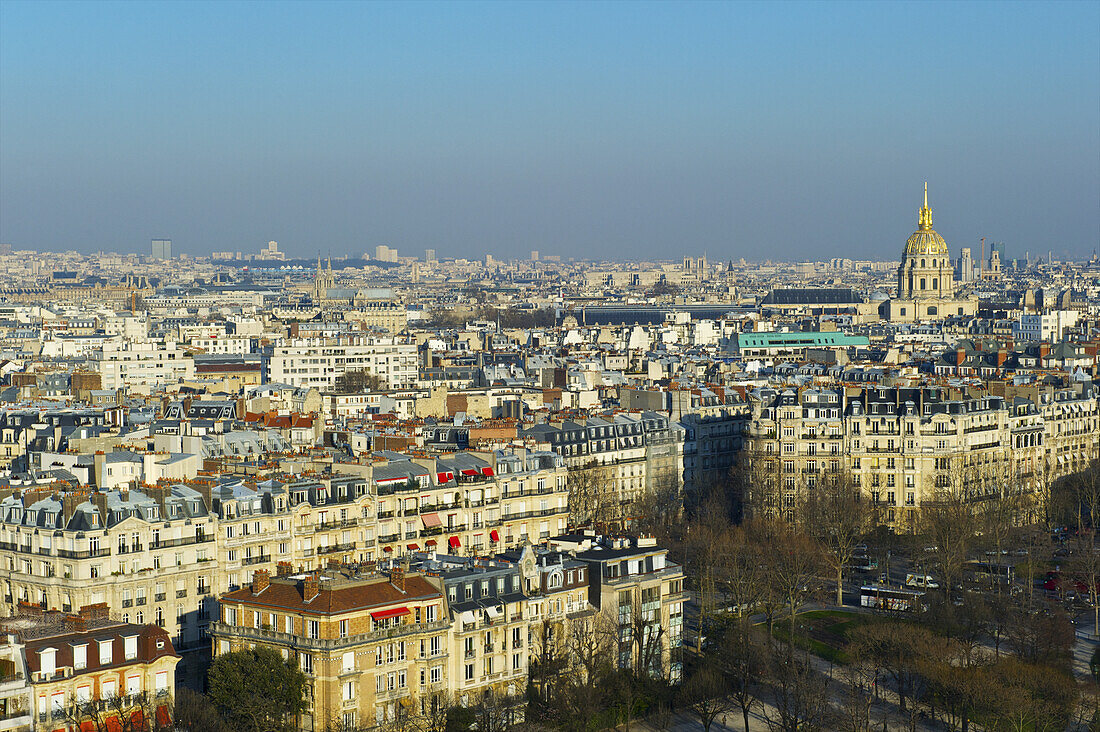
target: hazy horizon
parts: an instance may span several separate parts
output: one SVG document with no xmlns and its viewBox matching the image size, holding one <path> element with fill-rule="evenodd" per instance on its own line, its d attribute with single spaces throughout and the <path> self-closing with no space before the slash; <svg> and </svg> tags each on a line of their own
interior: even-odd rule
<svg viewBox="0 0 1100 732">
<path fill-rule="evenodd" d="M 966 245 L 977 255 L 980 237 L 1005 243 L 1008 257 L 1088 258 L 1100 238 L 1100 4 L 498 3 L 26 3 L 0 2 L 0 240 L 16 249 L 148 252 L 150 238 L 172 238 L 176 255 L 228 250 L 254 254 L 272 238 L 289 257 L 359 255 L 385 243 L 405 256 L 526 258 L 529 251 L 590 260 L 669 259 L 706 253 L 714 261 L 896 259 L 914 227 L 926 179 L 935 223 L 955 255 Z"/>
</svg>

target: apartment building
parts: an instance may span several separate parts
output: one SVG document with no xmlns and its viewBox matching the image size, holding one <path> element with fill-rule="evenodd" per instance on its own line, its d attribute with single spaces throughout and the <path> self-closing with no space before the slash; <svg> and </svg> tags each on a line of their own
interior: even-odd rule
<svg viewBox="0 0 1100 732">
<path fill-rule="evenodd" d="M 515 722 L 522 721 L 522 698 L 525 690 L 528 670 L 528 619 L 522 578 L 517 564 L 496 559 L 432 555 L 414 555 L 411 566 L 440 579 L 447 596 L 447 604 L 450 614 L 450 632 L 448 637 L 450 690 L 455 701 L 464 706 L 475 704 L 487 696 L 499 700 L 510 712 Z"/>
<path fill-rule="evenodd" d="M 372 465 L 372 491 L 377 497 L 377 541 L 383 556 L 422 550 L 467 554 L 492 553 L 521 544 L 527 540 L 537 541 L 563 529 L 568 521 L 568 493 L 565 463 L 555 453 L 517 448 L 491 452 L 461 452 L 435 458 L 417 458 L 386 452 L 387 461 Z"/>
<path fill-rule="evenodd" d="M 684 432 L 661 414 L 653 412 L 621 413 L 553 423 L 536 424 L 520 431 L 520 437 L 534 440 L 562 456 L 569 469 L 576 471 L 591 470 L 623 506 L 631 504 L 647 491 L 653 491 L 670 484 L 679 487 L 684 465 Z"/>
<path fill-rule="evenodd" d="M 180 659 L 166 631 L 156 625 L 121 622 L 109 616 L 106 605 L 84 607 L 75 615 L 52 612 L 27 613 L 0 621 L 0 630 L 14 636 L 20 644 L 29 686 L 34 724 L 21 729 L 55 730 L 121 728 L 120 722 L 138 717 L 165 724 L 169 721 L 176 666 Z"/>
<path fill-rule="evenodd" d="M 345 373 L 360 370 L 379 377 L 387 389 L 403 389 L 417 387 L 417 351 L 415 345 L 401 342 L 393 338 L 373 338 L 353 336 L 343 336 L 334 338 L 304 338 L 292 339 L 284 344 L 275 346 L 269 359 L 268 372 L 270 381 L 296 386 L 315 387 L 323 391 L 331 391 L 338 378 Z"/>
<path fill-rule="evenodd" d="M 307 678 L 308 711 L 300 719 L 300 730 L 322 732 L 336 726 L 353 729 L 397 721 L 425 712 L 449 688 L 447 635 L 451 624 L 440 580 L 394 567 L 387 576 L 338 570 L 271 577 L 264 569 L 255 572 L 250 586 L 221 596 L 221 618 L 211 629 L 214 656 L 258 644 L 277 649 L 287 658 L 295 658 Z"/>
<path fill-rule="evenodd" d="M 598 540 L 590 534 L 556 536 L 550 543 L 552 549 L 572 551 L 576 559 L 588 565 L 589 576 L 588 601 L 597 611 L 605 614 L 618 629 L 618 663 L 620 667 L 664 677 L 677 684 L 682 676 L 683 607 L 685 600 L 683 568 L 668 558 L 666 549 L 658 547 L 653 537 L 614 537 Z"/>
<path fill-rule="evenodd" d="M 100 373 L 102 389 L 118 389 L 128 386 L 175 384 L 182 380 L 194 379 L 195 373 L 194 362 L 189 352 L 181 348 L 174 341 L 132 340 L 103 342 L 102 347 L 89 352 L 86 365 L 88 369 Z"/>
<path fill-rule="evenodd" d="M 179 672 L 182 680 L 195 684 L 204 668 L 205 628 L 214 613 L 214 583 L 220 572 L 216 534 L 218 526 L 201 494 L 185 485 L 98 493 L 27 490 L 18 495 L 9 490 L 0 503 L 0 566 L 6 571 L 2 581 L 5 615 L 16 615 L 20 602 L 69 613 L 82 607 L 105 604 L 124 622 L 159 625 L 175 639 L 174 647 L 184 655 Z"/>
<path fill-rule="evenodd" d="M 714 387 L 703 387 L 696 389 L 674 391 L 670 393 L 672 414 L 679 419 L 686 432 L 683 449 L 683 483 L 685 491 L 700 490 L 712 482 L 724 480 L 735 463 L 742 448 L 742 435 L 749 411 L 748 405 L 736 390 Z"/>
<path fill-rule="evenodd" d="M 0 638 L 0 732 L 32 729 L 35 715 L 30 684 L 22 644 L 17 635 L 5 632 Z"/>
<path fill-rule="evenodd" d="M 969 491 L 987 495 L 1006 490 L 1022 491 L 1038 500 L 1037 484 L 1082 469 L 1100 448 L 1096 395 L 1091 387 L 1036 393 L 1033 399 L 982 394 L 969 397 L 939 388 L 844 388 L 761 389 L 751 393 L 752 414 L 744 433 L 746 451 L 755 468 L 757 489 L 773 494 L 771 508 L 790 515 L 802 489 L 811 488 L 826 474 L 849 472 L 853 481 L 881 510 L 882 521 L 903 530 L 913 527 L 921 504 L 935 499 L 937 492 L 965 485 Z"/>
</svg>

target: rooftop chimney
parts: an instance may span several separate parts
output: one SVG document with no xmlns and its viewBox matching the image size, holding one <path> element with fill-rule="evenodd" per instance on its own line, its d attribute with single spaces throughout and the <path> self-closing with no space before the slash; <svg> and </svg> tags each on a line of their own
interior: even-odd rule
<svg viewBox="0 0 1100 732">
<path fill-rule="evenodd" d="M 404 570 L 402 567 L 395 565 L 390 569 L 390 582 L 394 587 L 403 593 L 405 592 L 405 575 Z"/>
<path fill-rule="evenodd" d="M 109 607 L 107 603 L 98 603 L 90 605 L 82 606 L 79 610 L 79 615 L 86 620 L 99 619 L 107 619 L 109 616 Z"/>
<path fill-rule="evenodd" d="M 956 353 L 955 366 L 961 366 L 965 362 L 966 356 L 966 349 L 961 347 L 956 349 Z"/>
<path fill-rule="evenodd" d="M 305 578 L 303 582 L 303 600 L 308 603 L 318 596 L 320 588 L 318 575 L 315 571 Z"/>
<path fill-rule="evenodd" d="M 293 572 L 293 566 L 290 562 L 284 561 L 277 562 L 277 577 L 285 577 L 291 575 Z"/>
<path fill-rule="evenodd" d="M 270 575 L 267 569 L 259 569 L 254 572 L 252 582 L 251 588 L 253 595 L 258 595 L 270 586 Z"/>
<path fill-rule="evenodd" d="M 997 361 L 996 359 L 997 367 L 1002 368 L 1007 359 L 1007 353 L 1006 349 L 1002 348 L 997 351 Z"/>
</svg>

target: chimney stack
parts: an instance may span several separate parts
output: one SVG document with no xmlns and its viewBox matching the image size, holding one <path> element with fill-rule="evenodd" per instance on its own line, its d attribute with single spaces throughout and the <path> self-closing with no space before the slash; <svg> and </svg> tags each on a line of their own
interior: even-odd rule
<svg viewBox="0 0 1100 732">
<path fill-rule="evenodd" d="M 998 368 L 1002 368 L 1007 359 L 1007 352 L 1005 348 L 1002 348 L 997 351 L 997 358 L 996 362 Z"/>
<path fill-rule="evenodd" d="M 107 603 L 97 603 L 90 605 L 82 606 L 79 610 L 79 615 L 86 620 L 105 619 L 109 618 L 109 607 Z"/>
<path fill-rule="evenodd" d="M 308 603 L 319 595 L 320 586 L 318 574 L 313 572 L 303 580 L 303 600 Z"/>
<path fill-rule="evenodd" d="M 403 568 L 395 564 L 390 571 L 390 582 L 394 587 L 403 593 L 406 591 L 405 586 L 405 573 Z"/>
<path fill-rule="evenodd" d="M 1050 354 L 1051 348 L 1050 344 L 1046 342 L 1041 342 L 1039 348 L 1039 352 L 1040 360 L 1046 358 Z"/>
<path fill-rule="evenodd" d="M 257 595 L 263 592 L 270 584 L 270 575 L 267 569 L 259 569 L 254 572 L 252 582 L 251 588 L 253 595 Z"/>
<path fill-rule="evenodd" d="M 293 566 L 290 562 L 284 561 L 279 561 L 277 564 L 277 577 L 285 577 L 291 575 L 293 572 Z"/>
<path fill-rule="evenodd" d="M 956 349 L 956 353 L 955 366 L 961 366 L 965 362 L 966 356 L 966 349 L 961 347 Z"/>
</svg>

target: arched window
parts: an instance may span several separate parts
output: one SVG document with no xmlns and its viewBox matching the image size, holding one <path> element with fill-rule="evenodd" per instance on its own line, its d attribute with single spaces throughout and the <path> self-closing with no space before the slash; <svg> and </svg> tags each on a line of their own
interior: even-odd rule
<svg viewBox="0 0 1100 732">
<path fill-rule="evenodd" d="M 935 306 L 930 306 L 927 310 L 927 314 L 930 316 L 934 315 L 938 315 L 938 308 Z"/>
<path fill-rule="evenodd" d="M 926 267 L 926 260 L 922 259 L 921 262 L 921 266 L 922 268 Z"/>
<path fill-rule="evenodd" d="M 933 278 L 932 281 L 932 289 L 937 291 L 938 287 L 938 278 Z"/>
<path fill-rule="evenodd" d="M 926 279 L 921 277 L 920 282 L 920 290 L 923 290 L 922 291 L 926 289 Z"/>
</svg>

